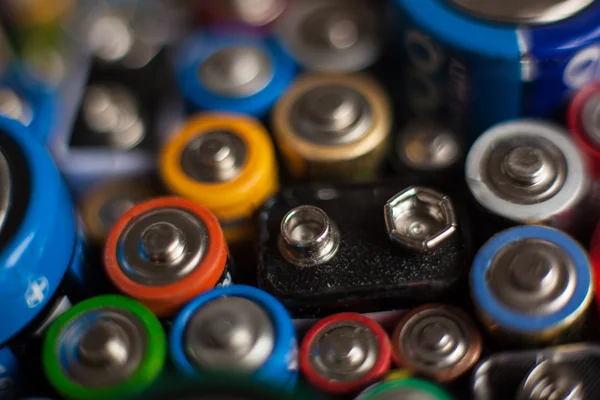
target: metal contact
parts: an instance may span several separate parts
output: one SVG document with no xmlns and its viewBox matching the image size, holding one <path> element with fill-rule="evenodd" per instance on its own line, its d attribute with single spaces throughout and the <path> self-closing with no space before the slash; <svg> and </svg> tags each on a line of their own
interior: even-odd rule
<svg viewBox="0 0 600 400">
<path fill-rule="evenodd" d="M 519 24 L 546 24 L 563 20 L 578 13 L 592 3 L 595 0 L 531 0 L 527 1 L 517 0 L 505 0 L 501 2 L 493 0 L 447 0 L 452 4 L 464 10 L 473 15 L 495 21 Z"/>
<path fill-rule="evenodd" d="M 351 382 L 356 381 L 367 375 L 377 363 L 380 349 L 375 333 L 367 326 L 357 321 L 338 321 L 325 326 L 314 338 L 309 349 L 309 359 L 312 369 L 329 381 L 344 382 Z"/>
<path fill-rule="evenodd" d="M 392 344 L 398 360 L 402 365 L 443 382 L 450 381 L 464 373 L 477 361 L 481 352 L 481 338 L 472 323 L 460 312 L 444 306 L 425 306 L 405 316 L 395 330 L 392 339 Z"/>
<path fill-rule="evenodd" d="M 404 126 L 399 135 L 396 145 L 396 152 L 401 162 L 410 169 L 431 171 L 444 169 L 452 166 L 457 163 L 462 154 L 462 147 L 459 139 L 455 132 L 440 124 L 432 121 L 421 120 L 414 121 Z"/>
<path fill-rule="evenodd" d="M 33 112 L 30 105 L 26 101 L 25 99 L 20 96 L 13 90 L 7 87 L 0 88 L 0 115 L 17 121 L 26 126 L 27 126 L 33 121 Z"/>
<path fill-rule="evenodd" d="M 285 8 L 285 0 L 224 0 L 222 5 L 218 6 L 227 10 L 228 14 L 233 16 L 237 20 L 252 26 L 263 26 L 275 20 L 281 15 Z"/>
<path fill-rule="evenodd" d="M 178 208 L 163 207 L 148 211 L 132 219 L 124 228 L 119 238 L 117 250 L 117 256 L 119 267 L 132 281 L 149 286 L 165 285 L 176 281 L 186 276 L 199 266 L 205 254 L 209 244 L 209 234 L 204 222 L 197 216 L 186 210 Z"/>
<path fill-rule="evenodd" d="M 94 388 L 101 388 L 113 386 L 127 379 L 136 372 L 143 359 L 148 339 L 148 334 L 142 322 L 132 313 L 120 309 L 105 308 L 98 310 L 90 311 L 80 316 L 68 324 L 64 329 L 59 339 L 59 356 L 62 362 L 63 373 L 76 383 L 85 387 Z"/>
<path fill-rule="evenodd" d="M 252 46 L 231 46 L 218 50 L 207 58 L 201 65 L 198 71 L 198 77 L 202 85 L 208 89 L 220 95 L 235 97 L 246 97 L 259 92 L 267 86 L 272 79 L 274 73 L 272 60 L 262 49 Z"/>
<path fill-rule="evenodd" d="M 558 363 L 551 361 L 543 361 L 530 371 L 520 388 L 516 400 L 585 400 L 583 380 L 577 376 L 574 370 L 567 365 Z"/>
<path fill-rule="evenodd" d="M 231 296 L 216 298 L 197 309 L 187 324 L 184 332 L 185 350 L 189 360 L 200 368 L 234 369 L 244 371 L 252 371 L 257 369 L 267 361 L 274 347 L 275 331 L 273 324 L 268 314 L 261 306 L 250 300 L 241 297 Z"/>
<path fill-rule="evenodd" d="M 310 89 L 297 98 L 291 109 L 290 116 L 290 123 L 296 135 L 312 143 L 327 146 L 337 146 L 354 142 L 364 137 L 371 129 L 373 124 L 371 107 L 364 95 L 352 88 L 338 84 L 323 84 Z"/>
<path fill-rule="evenodd" d="M 457 222 L 453 206 L 449 197 L 432 189 L 420 187 L 409 187 L 388 200 L 384 207 L 385 222 L 388 235 L 391 240 L 413 250 L 422 251 L 428 251 L 434 248 L 451 236 L 457 230 Z"/>
<path fill-rule="evenodd" d="M 0 186 L 2 189 L 0 192 L 0 231 L 2 230 L 9 209 L 13 190 L 12 187 L 11 170 L 3 150 L 0 150 Z"/>
<path fill-rule="evenodd" d="M 94 132 L 94 140 L 99 140 L 107 146 L 121 150 L 127 150 L 133 148 L 141 142 L 146 134 L 146 129 L 139 113 L 140 111 L 138 101 L 129 90 L 122 86 L 115 84 L 104 85 L 99 84 L 89 86 L 86 90 L 83 100 L 83 117 L 88 127 Z"/>
<path fill-rule="evenodd" d="M 487 281 L 491 292 L 498 300 L 504 306 L 520 313 L 535 316 L 542 316 L 557 312 L 567 304 L 574 292 L 577 281 L 576 271 L 573 261 L 565 251 L 554 243 L 540 239 L 527 238 L 512 242 L 500 250 L 493 258 L 487 273 Z"/>
<path fill-rule="evenodd" d="M 309 69 L 330 72 L 351 72 L 360 70 L 372 64 L 380 54 L 380 31 L 378 27 L 378 19 L 372 5 L 368 2 L 357 0 L 348 1 L 332 0 L 312 0 L 297 3 L 295 7 L 283 17 L 280 26 L 280 36 L 296 58 Z"/>
<path fill-rule="evenodd" d="M 306 205 L 294 208 L 285 215 L 281 223 L 281 232 L 278 243 L 280 252 L 285 259 L 291 263 L 301 267 L 307 267 L 325 263 L 334 257 L 340 245 L 340 235 L 336 225 L 322 209 L 312 206 Z"/>
<path fill-rule="evenodd" d="M 229 181 L 239 176 L 247 159 L 247 148 L 245 142 L 237 135 L 228 131 L 212 131 L 200 134 L 191 139 L 182 152 L 181 161 L 182 168 L 186 175 L 199 182 L 215 183 Z"/>
<path fill-rule="evenodd" d="M 113 15 L 101 14 L 92 20 L 87 30 L 87 46 L 96 57 L 106 62 L 110 63 L 119 61 L 125 58 L 131 52 L 135 40 L 134 35 L 127 21 L 123 18 L 117 15 Z"/>
<path fill-rule="evenodd" d="M 596 147 L 600 147 L 600 90 L 587 100 L 582 109 L 581 116 L 581 121 L 586 138 L 590 140 Z"/>
</svg>

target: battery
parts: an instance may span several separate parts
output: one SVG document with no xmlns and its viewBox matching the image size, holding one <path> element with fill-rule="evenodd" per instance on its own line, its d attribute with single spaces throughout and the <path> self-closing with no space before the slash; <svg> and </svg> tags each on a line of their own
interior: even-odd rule
<svg viewBox="0 0 600 400">
<path fill-rule="evenodd" d="M 175 75 L 181 92 L 187 101 L 189 110 L 208 110 L 243 113 L 258 117 L 265 116 L 282 92 L 284 92 L 295 76 L 295 63 L 281 48 L 273 37 L 234 31 L 225 32 L 218 30 L 203 30 L 191 34 L 180 47 L 175 58 Z"/>
<path fill-rule="evenodd" d="M 581 150 L 586 156 L 590 166 L 589 170 L 595 181 L 600 181 L 600 82 L 586 87 L 577 94 L 572 101 L 568 113 L 568 123 L 570 132 Z"/>
<path fill-rule="evenodd" d="M 479 204 L 491 214 L 514 224 L 545 224 L 569 231 L 575 231 L 578 220 L 575 210 L 589 192 L 589 178 L 581 154 L 574 143 L 563 129 L 555 125 L 535 120 L 519 120 L 498 124 L 486 131 L 472 146 L 467 156 L 465 169 L 467 183 L 472 195 Z"/>
<path fill-rule="evenodd" d="M 277 102 L 272 113 L 273 135 L 289 172 L 295 179 L 303 178 L 311 180 L 370 180 L 377 176 L 384 158 L 390 137 L 392 112 L 389 100 L 383 88 L 369 76 L 361 74 L 341 75 L 323 75 L 310 73 L 299 77 Z"/>
<path fill-rule="evenodd" d="M 162 149 L 159 162 L 159 172 L 166 187 L 173 193 L 190 199 L 210 209 L 218 217 L 227 240 L 230 244 L 249 240 L 253 232 L 252 215 L 265 201 L 277 191 L 279 186 L 276 160 L 274 147 L 268 133 L 260 122 L 251 117 L 237 114 L 221 113 L 200 113 L 189 118 Z"/>
<path fill-rule="evenodd" d="M 512 398 L 520 400 L 539 399 L 566 399 L 581 400 L 598 398 L 600 391 L 596 377 L 596 373 L 600 368 L 600 348 L 594 344 L 573 344 L 536 350 L 498 353 L 492 355 L 477 366 L 474 371 L 471 384 L 472 396 L 473 400 L 498 400 Z"/>
<path fill-rule="evenodd" d="M 471 291 L 476 310 L 489 331 L 502 339 L 505 343 L 528 344 L 553 343 L 572 340 L 580 335 L 594 292 L 592 272 L 586 252 L 576 241 L 560 231 L 543 226 L 518 226 L 497 234 L 481 248 L 475 257 L 470 275 Z"/>
<path fill-rule="evenodd" d="M 104 251 L 104 266 L 109 279 L 118 290 L 131 297 L 140 301 L 160 317 L 171 317 L 185 304 L 199 294 L 220 285 L 228 285 L 231 281 L 227 245 L 216 217 L 207 209 L 189 200 L 175 197 L 163 197 L 145 201 L 136 205 L 120 217 L 108 235 Z"/>
<path fill-rule="evenodd" d="M 350 394 L 362 389 L 368 385 L 381 379 L 389 371 L 392 350 L 388 336 L 382 327 L 369 317 L 356 313 L 341 313 L 332 315 L 317 322 L 304 336 L 299 353 L 299 366 L 305 379 L 314 386 L 327 393 L 336 394 Z"/>
<path fill-rule="evenodd" d="M 452 400 L 452 397 L 440 386 L 427 380 L 416 378 L 406 378 L 408 379 L 391 380 L 378 383 L 366 389 L 355 398 L 355 400 L 385 400 L 398 399 L 433 400 Z"/>
<path fill-rule="evenodd" d="M 397 46 L 402 49 L 403 67 L 403 79 L 407 87 L 407 107 L 414 114 L 447 117 L 458 131 L 465 132 L 470 142 L 495 123 L 521 117 L 549 118 L 562 115 L 571 93 L 600 77 L 600 34 L 597 29 L 597 22 L 600 15 L 600 2 L 592 0 L 542 1 L 534 2 L 512 1 L 508 4 L 465 0 L 395 0 L 397 15 Z"/>
<path fill-rule="evenodd" d="M 283 46 L 305 70 L 332 73 L 347 73 L 362 70 L 372 65 L 378 60 L 382 50 L 383 32 L 379 23 L 381 17 L 377 3 L 364 0 L 305 0 L 291 3 L 288 10 L 284 14 L 278 24 L 277 35 Z"/>
<path fill-rule="evenodd" d="M 286 10 L 289 0 L 257 0 L 249 2 L 244 0 L 227 0 L 216 2 L 191 2 L 190 6 L 196 8 L 194 10 L 205 24 L 220 29 L 249 29 L 255 32 L 260 32 L 266 34 L 270 32 L 272 27 Z"/>
<path fill-rule="evenodd" d="M 451 382 L 470 371 L 480 357 L 482 350 L 482 339 L 473 321 L 462 311 L 456 307 L 439 304 L 428 304 L 412 310 L 403 316 L 396 326 L 391 339 L 394 361 L 400 367 L 404 367 L 441 383 Z"/>
<path fill-rule="evenodd" d="M 216 371 L 235 372 L 249 374 L 257 380 L 289 390 L 293 390 L 297 379 L 297 346 L 294 325 L 288 312 L 277 300 L 267 293 L 253 287 L 242 285 L 234 285 L 215 289 L 198 296 L 186 305 L 177 316 L 170 331 L 169 344 L 170 354 L 175 367 L 184 374 L 192 377 Z"/>
<path fill-rule="evenodd" d="M 61 395 L 70 400 L 100 398 L 127 398 L 141 392 L 154 382 L 162 371 L 166 356 L 166 336 L 158 319 L 151 311 L 135 300 L 115 295 L 107 295 L 92 298 L 78 304 L 62 315 L 50 326 L 44 342 L 42 357 L 45 372 L 48 379 L 53 386 Z"/>
<path fill-rule="evenodd" d="M 19 364 L 17 359 L 9 347 L 0 347 L 0 398 L 12 399 L 16 393 L 20 380 L 21 372 L 19 369 Z"/>
</svg>

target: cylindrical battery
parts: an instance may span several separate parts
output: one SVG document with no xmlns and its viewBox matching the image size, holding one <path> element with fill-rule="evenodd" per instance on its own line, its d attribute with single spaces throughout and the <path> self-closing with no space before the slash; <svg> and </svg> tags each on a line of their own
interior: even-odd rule
<svg viewBox="0 0 600 400">
<path fill-rule="evenodd" d="M 268 133 L 260 122 L 248 116 L 223 113 L 205 113 L 192 116 L 163 148 L 160 156 L 159 171 L 165 185 L 171 192 L 192 200 L 210 209 L 219 219 L 227 241 L 232 244 L 236 242 L 247 241 L 253 233 L 252 215 L 265 201 L 277 191 L 279 186 L 274 147 Z"/>
<path fill-rule="evenodd" d="M 307 74 L 297 79 L 278 101 L 272 113 L 273 135 L 292 177 L 316 180 L 367 180 L 376 176 L 382 163 L 390 135 L 391 123 L 391 109 L 388 98 L 383 88 L 370 77 L 362 74 L 342 75 L 329 75 Z"/>
<path fill-rule="evenodd" d="M 597 22 L 600 15 L 600 2 L 592 0 L 545 1 L 527 2 L 517 0 L 508 2 L 453 0 L 394 0 L 398 14 L 398 46 L 403 47 L 404 78 L 407 88 L 407 106 L 413 113 L 441 115 L 448 117 L 459 131 L 465 130 L 471 141 L 491 126 L 504 120 L 525 116 L 547 118 L 561 112 L 573 90 L 577 90 L 600 76 L 600 34 L 597 29 Z"/>
<path fill-rule="evenodd" d="M 570 131 L 572 135 L 589 162 L 590 172 L 595 181 L 600 181 L 600 82 L 586 87 L 575 96 L 571 103 L 568 114 L 568 122 Z"/>
<path fill-rule="evenodd" d="M 224 0 L 216 2 L 214 1 L 198 2 L 192 1 L 190 5 L 198 15 L 202 22 L 206 25 L 220 29 L 249 29 L 253 31 L 268 34 L 272 27 L 286 10 L 289 0 L 257 0 L 253 1 L 241 0 Z"/>
<path fill-rule="evenodd" d="M 19 362 L 9 347 L 0 347 L 0 398 L 5 399 L 12 399 L 15 394 L 16 394 L 20 380 L 20 377 L 22 373 L 19 368 Z"/>
<path fill-rule="evenodd" d="M 166 336 L 159 321 L 151 311 L 135 300 L 119 296 L 110 295 L 95 297 L 80 303 L 65 313 L 51 325 L 45 338 L 42 359 L 48 380 L 60 394 L 69 400 L 111 398 L 115 399 L 128 398 L 143 391 L 154 382 L 162 370 L 166 356 Z"/>
<path fill-rule="evenodd" d="M 242 113 L 262 117 L 269 111 L 277 99 L 292 81 L 296 69 L 294 61 L 282 50 L 274 38 L 231 32 L 223 32 L 219 30 L 195 32 L 185 41 L 179 50 L 175 62 L 175 72 L 180 91 L 188 103 L 189 110 L 210 110 Z"/>
<path fill-rule="evenodd" d="M 374 400 L 395 399 L 452 400 L 452 398 L 441 386 L 423 379 L 415 378 L 406 378 L 408 379 L 389 380 L 373 385 L 366 389 L 355 398 L 355 400 Z"/>
<path fill-rule="evenodd" d="M 481 248 L 475 257 L 470 275 L 471 291 L 476 310 L 489 331 L 509 343 L 522 344 L 552 343 L 571 340 L 579 336 L 594 295 L 593 275 L 587 253 L 576 241 L 560 231 L 543 226 L 520 226 L 498 233 Z"/>
<path fill-rule="evenodd" d="M 125 213 L 112 228 L 108 236 L 104 251 L 104 267 L 111 282 L 123 293 L 140 301 L 160 317 L 171 317 L 185 304 L 199 294 L 218 286 L 228 285 L 232 282 L 229 270 L 228 249 L 222 231 L 216 218 L 209 210 L 189 200 L 175 197 L 164 197 L 150 200 L 138 204 Z"/>
</svg>

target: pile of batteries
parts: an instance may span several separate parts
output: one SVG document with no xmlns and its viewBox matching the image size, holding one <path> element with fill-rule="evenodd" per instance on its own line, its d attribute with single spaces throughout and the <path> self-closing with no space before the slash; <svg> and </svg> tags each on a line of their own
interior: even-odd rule
<svg viewBox="0 0 600 400">
<path fill-rule="evenodd" d="M 594 274 L 600 280 L 600 156 L 600 0 L 79 0 L 1 0 L 0 15 L 4 33 L 0 49 L 0 399 L 314 399 L 328 397 L 367 400 L 600 400 L 600 340 Z"/>
</svg>

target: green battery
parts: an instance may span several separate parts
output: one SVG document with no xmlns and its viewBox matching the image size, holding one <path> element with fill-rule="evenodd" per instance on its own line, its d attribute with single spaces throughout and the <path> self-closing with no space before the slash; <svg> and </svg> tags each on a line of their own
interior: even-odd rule
<svg viewBox="0 0 600 400">
<path fill-rule="evenodd" d="M 441 386 L 423 379 L 415 378 L 386 381 L 373 385 L 361 392 L 354 400 L 376 400 L 409 399 L 444 400 L 452 400 L 452 398 Z"/>
<path fill-rule="evenodd" d="M 154 314 L 139 302 L 125 297 L 114 295 L 93 297 L 78 304 L 59 317 L 50 327 L 44 342 L 42 356 L 44 369 L 49 381 L 59 393 L 69 400 L 98 399 L 128 399 L 141 393 L 156 381 L 164 366 L 166 355 L 166 337 L 160 322 Z"/>
</svg>

